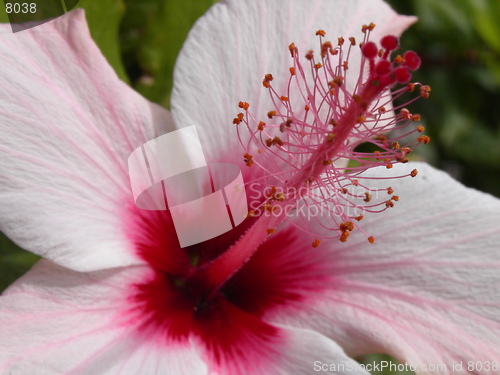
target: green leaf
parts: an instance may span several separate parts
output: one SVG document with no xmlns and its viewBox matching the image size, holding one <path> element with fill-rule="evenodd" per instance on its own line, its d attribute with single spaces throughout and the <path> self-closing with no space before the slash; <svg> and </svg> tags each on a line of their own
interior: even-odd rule
<svg viewBox="0 0 500 375">
<path fill-rule="evenodd" d="M 139 92 L 152 101 L 168 106 L 173 80 L 173 70 L 176 58 L 189 31 L 194 23 L 215 1 L 211 0 L 192 0 L 180 2 L 172 0 L 146 1 L 138 3 L 134 0 L 126 0 L 128 13 L 123 25 L 134 24 L 139 25 L 135 30 L 135 35 L 139 35 L 136 39 L 136 44 L 134 49 L 138 65 L 141 72 L 134 86 Z"/>
<path fill-rule="evenodd" d="M 17 279 L 30 269 L 39 258 L 38 256 L 22 250 L 13 243 L 4 235 L 0 232 L 0 292 L 1 292 Z"/>
</svg>

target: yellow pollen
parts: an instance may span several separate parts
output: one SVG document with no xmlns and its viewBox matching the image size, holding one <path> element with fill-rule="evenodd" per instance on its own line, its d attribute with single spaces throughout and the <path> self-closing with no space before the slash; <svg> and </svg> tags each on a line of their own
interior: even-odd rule
<svg viewBox="0 0 500 375">
<path fill-rule="evenodd" d="M 430 95 L 431 87 L 427 85 L 425 85 L 420 87 L 420 95 L 424 98 L 428 98 Z"/>
<path fill-rule="evenodd" d="M 340 241 L 342 242 L 346 242 L 348 237 L 349 237 L 350 233 L 349 231 L 344 231 L 340 237 Z"/>
<path fill-rule="evenodd" d="M 421 143 L 428 144 L 430 141 L 430 137 L 427 136 L 427 135 L 423 135 L 417 138 L 417 140 Z"/>
<path fill-rule="evenodd" d="M 238 105 L 240 109 L 241 108 L 245 110 L 248 110 L 249 106 L 249 103 L 241 101 L 240 101 Z"/>
<path fill-rule="evenodd" d="M 376 25 L 372 22 L 368 25 L 363 25 L 361 31 L 362 29 L 362 32 L 366 34 L 367 31 L 373 31 L 373 29 L 374 29 Z"/>
<path fill-rule="evenodd" d="M 401 55 L 397 55 L 394 59 L 393 61 L 397 64 L 401 64 L 405 61 L 404 60 Z"/>
</svg>

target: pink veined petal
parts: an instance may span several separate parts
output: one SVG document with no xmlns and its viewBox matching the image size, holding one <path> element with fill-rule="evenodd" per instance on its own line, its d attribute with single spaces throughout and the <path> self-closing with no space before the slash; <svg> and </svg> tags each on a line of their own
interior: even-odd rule
<svg viewBox="0 0 500 375">
<path fill-rule="evenodd" d="M 0 298 L 0 372 L 5 373 L 15 373 L 37 375 L 69 374 L 74 375 L 99 374 L 144 374 L 201 375 L 210 373 L 252 375 L 262 374 L 287 375 L 311 373 L 320 367 L 323 374 L 367 374 L 334 342 L 317 332 L 277 325 L 281 338 L 272 360 L 254 362 L 254 367 L 241 369 L 241 363 L 229 362 L 223 368 L 215 365 L 194 336 L 187 342 L 170 340 L 167 346 L 162 329 L 155 332 L 143 332 L 141 324 L 146 317 L 138 318 L 131 313 L 130 286 L 148 278 L 151 271 L 143 266 L 79 273 L 62 267 L 43 259 L 30 271 L 9 288 Z M 243 355 L 253 355 L 239 353 L 240 348 L 234 346 L 230 350 Z"/>
<path fill-rule="evenodd" d="M 228 0 L 216 4 L 195 24 L 178 58 L 174 74 L 174 88 L 172 96 L 172 113 L 178 127 L 196 125 L 205 148 L 206 158 L 213 162 L 224 158 L 222 150 L 231 155 L 242 155 L 241 147 L 238 143 L 233 119 L 239 111 L 238 101 L 250 102 L 252 113 L 262 116 L 273 108 L 268 93 L 261 83 L 265 74 L 272 73 L 274 77 L 273 87 L 286 89 L 290 73 L 288 69 L 293 65 L 288 47 L 293 41 L 300 49 L 302 55 L 310 49 L 318 47 L 318 37 L 314 34 L 319 28 L 327 31 L 327 39 L 336 45 L 337 37 L 356 37 L 358 43 L 362 41 L 361 25 L 373 22 L 378 25 L 372 34 L 373 41 L 386 34 L 400 35 L 417 18 L 397 15 L 384 1 L 373 0 L 338 1 L 330 0 L 267 0 L 245 1 Z M 362 55 L 356 49 L 348 61 L 353 78 L 347 83 L 352 90 L 356 82 Z M 240 162 L 244 164 L 242 156 Z"/>
<path fill-rule="evenodd" d="M 259 372 L 255 372 L 255 375 L 259 374 L 288 375 L 299 375 L 319 373 L 323 374 L 354 375 L 370 375 L 357 362 L 347 356 L 338 344 L 319 333 L 311 330 L 294 328 L 282 326 L 281 328 L 287 343 L 280 354 L 279 359 L 276 364 L 266 368 Z"/>
<path fill-rule="evenodd" d="M 170 114 L 158 106 L 147 101 L 122 82 L 118 78 L 90 37 L 83 10 L 76 10 L 45 24 L 16 34 L 7 31 L 9 25 L 1 25 L 5 31 L 0 38 L 0 80 L 2 84 L 0 95 L 0 132 L 2 140 L 0 146 L 0 229 L 22 247 L 68 267 L 78 270 L 90 270 L 127 265 L 139 262 L 124 235 L 120 217 L 127 204 L 133 204 L 127 167 L 127 160 L 130 153 L 145 142 L 172 129 Z"/>
<path fill-rule="evenodd" d="M 345 244 L 330 243 L 332 284 L 329 293 L 314 295 L 294 313 L 272 312 L 266 317 L 269 321 L 315 329 L 336 341 L 351 355 L 382 352 L 394 356 L 403 363 L 418 364 L 443 364 L 498 361 L 500 349 L 500 257 L 500 200 L 475 190 L 466 188 L 446 174 L 422 163 L 409 163 L 405 165 L 396 165 L 389 171 L 383 167 L 366 171 L 359 179 L 365 183 L 372 178 L 370 183 L 382 189 L 390 186 L 399 198 L 394 207 L 380 214 L 367 214 L 361 222 L 362 228 L 375 237 L 375 244 L 370 245 L 363 234 L 355 231 Z M 419 171 L 418 177 L 389 180 L 380 178 L 408 174 L 414 167 Z M 499 372 L 485 367 L 471 372 L 488 374 Z M 446 370 L 438 373 L 453 373 L 449 366 Z M 422 369 L 416 373 L 427 373 Z"/>
<path fill-rule="evenodd" d="M 75 272 L 56 265 L 43 259 L 30 271 L 9 288 L 0 298 L 0 373 L 7 374 L 52 375 L 57 374 L 76 375 L 99 374 L 105 375 L 156 374 L 202 375 L 207 373 L 206 366 L 190 345 L 172 345 L 165 347 L 148 335 L 148 341 L 136 330 L 139 323 L 130 321 L 126 312 L 130 305 L 127 299 L 130 284 L 142 280 L 150 271 L 142 266 L 84 273 Z"/>
</svg>

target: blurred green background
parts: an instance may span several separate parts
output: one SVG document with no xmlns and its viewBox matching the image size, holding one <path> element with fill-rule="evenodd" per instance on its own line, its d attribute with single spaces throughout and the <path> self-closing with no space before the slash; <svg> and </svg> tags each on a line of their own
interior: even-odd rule
<svg viewBox="0 0 500 375">
<path fill-rule="evenodd" d="M 448 172 L 468 186 L 500 196 L 500 21 L 500 0 L 389 0 L 391 4 L 399 13 L 417 15 L 420 21 L 404 34 L 402 41 L 403 48 L 417 51 L 423 60 L 422 68 L 414 74 L 414 80 L 432 86 L 431 99 L 418 101 L 411 106 L 412 113 L 420 113 L 432 141 L 428 146 L 418 148 L 415 158 L 424 160 Z M 148 99 L 168 108 L 172 81 L 172 73 L 176 57 L 191 26 L 215 0 L 186 0 L 182 1 L 164 0 L 81 0 L 79 6 L 85 8 L 93 37 L 121 78 Z M 37 257 L 18 248 L 5 237 L 0 235 L 0 291 L 31 267 Z M 366 363 L 389 359 L 382 354 L 358 359 Z M 6 23 L 7 17 L 2 3 L 0 20 Z"/>
</svg>

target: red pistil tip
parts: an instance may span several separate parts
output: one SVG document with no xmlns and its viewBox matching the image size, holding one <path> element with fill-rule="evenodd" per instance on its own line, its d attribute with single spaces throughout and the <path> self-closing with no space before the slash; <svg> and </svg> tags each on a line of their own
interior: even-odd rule
<svg viewBox="0 0 500 375">
<path fill-rule="evenodd" d="M 399 46 L 399 41 L 397 37 L 392 35 L 388 35 L 384 37 L 383 37 L 380 42 L 382 47 L 386 50 L 391 51 L 397 49 Z"/>
<path fill-rule="evenodd" d="M 403 66 L 399 67 L 394 70 L 394 77 L 398 83 L 407 83 L 411 78 L 411 74 L 408 68 Z"/>
<path fill-rule="evenodd" d="M 405 66 L 409 69 L 413 71 L 418 69 L 420 67 L 421 61 L 420 57 L 413 51 L 406 51 L 403 56 Z"/>
<path fill-rule="evenodd" d="M 361 48 L 361 49 L 363 56 L 364 56 L 369 59 L 374 59 L 378 54 L 378 49 L 374 42 L 366 42 L 366 43 L 365 42 Z"/>
<path fill-rule="evenodd" d="M 375 71 L 378 75 L 382 75 L 381 76 L 389 74 L 392 70 L 392 64 L 387 60 L 380 60 L 377 64 L 375 68 Z"/>
</svg>

